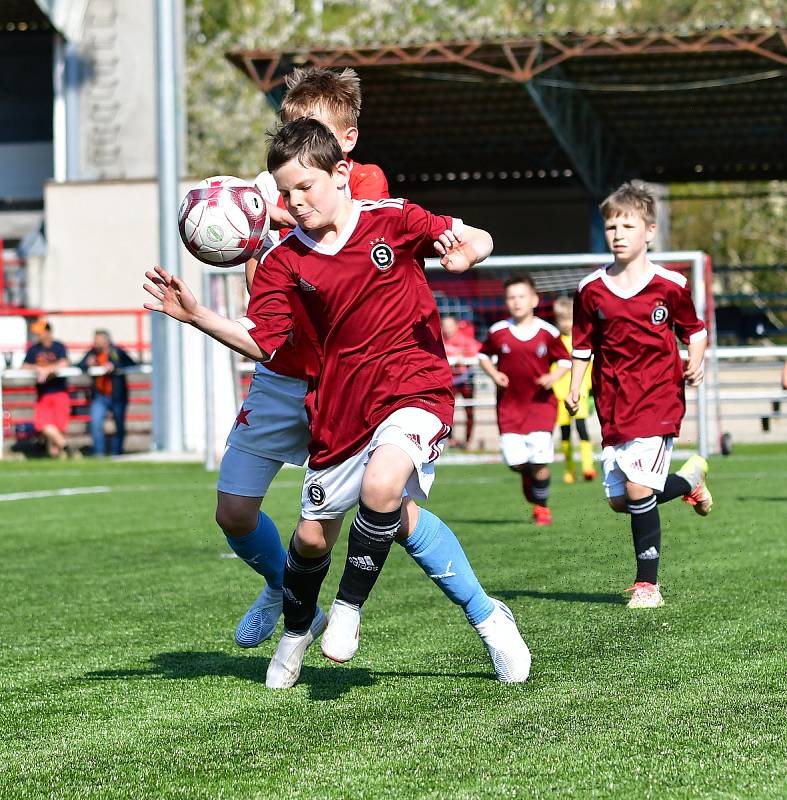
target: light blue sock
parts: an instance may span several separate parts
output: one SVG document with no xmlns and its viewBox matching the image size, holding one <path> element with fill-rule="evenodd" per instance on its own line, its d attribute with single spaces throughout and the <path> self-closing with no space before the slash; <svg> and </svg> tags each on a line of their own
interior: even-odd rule
<svg viewBox="0 0 787 800">
<path fill-rule="evenodd" d="M 281 589 L 282 585 L 286 556 L 286 552 L 282 545 L 276 525 L 270 517 L 260 511 L 257 527 L 245 536 L 226 536 L 227 542 L 232 550 L 253 569 L 264 577 L 268 585 L 274 589 Z"/>
<path fill-rule="evenodd" d="M 451 529 L 435 515 L 420 507 L 418 522 L 413 532 L 402 544 L 407 552 L 451 601 L 462 607 L 470 624 L 476 625 L 488 618 L 494 609 L 493 603 L 478 581 L 459 541 Z"/>
</svg>

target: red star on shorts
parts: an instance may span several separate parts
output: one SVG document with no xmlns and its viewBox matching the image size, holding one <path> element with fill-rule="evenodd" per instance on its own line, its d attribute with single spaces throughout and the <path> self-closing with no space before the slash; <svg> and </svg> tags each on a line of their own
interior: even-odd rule
<svg viewBox="0 0 787 800">
<path fill-rule="evenodd" d="M 242 406 L 236 418 L 235 425 L 235 430 L 242 424 L 247 426 L 251 426 L 250 425 L 247 420 L 250 411 L 247 410 Z"/>
</svg>

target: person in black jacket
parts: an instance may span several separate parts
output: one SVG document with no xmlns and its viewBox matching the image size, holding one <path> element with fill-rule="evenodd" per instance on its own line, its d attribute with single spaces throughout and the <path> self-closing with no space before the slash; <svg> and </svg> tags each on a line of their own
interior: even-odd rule
<svg viewBox="0 0 787 800">
<path fill-rule="evenodd" d="M 77 366 L 84 371 L 93 366 L 105 367 L 107 373 L 94 376 L 90 409 L 90 427 L 94 445 L 95 456 L 106 456 L 106 444 L 104 430 L 104 422 L 107 412 L 111 411 L 115 422 L 116 432 L 111 440 L 111 455 L 118 455 L 122 453 L 125 433 L 125 417 L 128 400 L 128 387 L 124 368 L 137 365 L 135 361 L 121 348 L 112 343 L 110 335 L 107 330 L 95 330 L 93 347 L 87 352 Z"/>
</svg>

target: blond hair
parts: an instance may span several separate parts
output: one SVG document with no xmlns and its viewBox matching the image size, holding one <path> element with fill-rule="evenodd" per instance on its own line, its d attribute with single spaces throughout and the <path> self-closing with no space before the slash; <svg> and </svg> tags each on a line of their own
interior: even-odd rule
<svg viewBox="0 0 787 800">
<path fill-rule="evenodd" d="M 638 214 L 648 226 L 656 223 L 656 198 L 651 188 L 643 182 L 639 181 L 625 182 L 606 198 L 599 207 L 602 218 L 606 221 L 611 218 L 628 214 Z"/>
<path fill-rule="evenodd" d="M 553 303 L 553 312 L 556 317 L 568 318 L 573 316 L 573 301 L 568 297 L 562 296 L 555 299 Z"/>
<path fill-rule="evenodd" d="M 288 89 L 283 99 L 280 114 L 282 121 L 286 123 L 302 117 L 309 117 L 318 112 L 336 128 L 342 130 L 352 127 L 357 127 L 361 106 L 361 95 L 360 80 L 356 72 L 350 68 L 346 68 L 340 72 L 325 68 L 299 67 L 284 79 Z"/>
</svg>

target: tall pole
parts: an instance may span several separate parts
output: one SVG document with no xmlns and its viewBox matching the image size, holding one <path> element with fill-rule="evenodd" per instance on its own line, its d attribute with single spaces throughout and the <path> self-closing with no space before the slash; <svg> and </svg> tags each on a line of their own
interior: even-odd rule
<svg viewBox="0 0 787 800">
<path fill-rule="evenodd" d="M 179 65 L 178 48 L 179 42 L 176 9 L 180 4 L 179 0 L 156 0 L 157 115 L 159 192 L 160 262 L 173 275 L 180 275 L 180 255 L 177 228 L 177 215 L 179 200 L 181 114 L 181 107 L 178 77 Z M 155 449 L 168 452 L 182 452 L 184 447 L 184 429 L 182 370 L 182 341 L 180 323 L 163 315 L 154 314 L 152 320 L 153 396 L 153 436 Z"/>
</svg>

